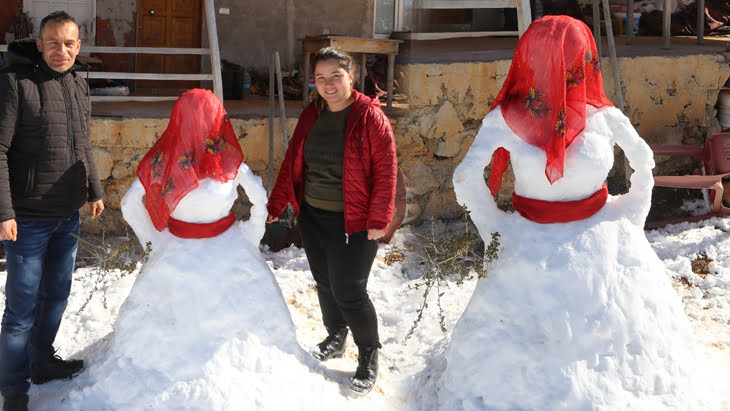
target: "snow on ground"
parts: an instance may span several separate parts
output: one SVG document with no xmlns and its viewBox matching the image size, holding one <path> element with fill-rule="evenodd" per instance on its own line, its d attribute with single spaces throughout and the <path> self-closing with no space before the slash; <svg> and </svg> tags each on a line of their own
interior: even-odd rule
<svg viewBox="0 0 730 411">
<path fill-rule="evenodd" d="M 415 288 L 421 282 L 415 269 L 407 263 L 385 264 L 385 256 L 396 247 L 401 247 L 416 239 L 414 233 L 422 228 L 404 227 L 395 237 L 392 245 L 381 246 L 370 277 L 369 290 L 378 314 L 383 348 L 380 354 L 380 371 L 376 388 L 366 396 L 358 397 L 348 392 L 346 385 L 356 366 L 356 349 L 350 337 L 346 357 L 325 362 L 326 383 L 340 385 L 341 409 L 364 410 L 436 410 L 435 379 L 444 367 L 443 354 L 450 336 L 440 330 L 435 299 L 437 292 L 432 292 L 422 321 L 409 340 L 404 341 L 422 303 L 423 287 Z M 726 381 L 730 375 L 730 219 L 716 219 L 700 223 L 675 225 L 661 230 L 647 231 L 648 240 L 664 264 L 696 333 L 698 346 L 707 358 L 707 364 L 698 364 L 710 381 Z M 120 306 L 128 294 L 137 274 L 101 273 L 91 267 L 77 269 L 69 303 L 56 343 L 61 357 L 88 358 L 103 345 L 111 331 Z M 314 285 L 303 250 L 291 247 L 275 254 L 262 247 L 264 258 L 272 269 L 282 290 L 297 329 L 297 339 L 306 350 L 324 337 Z M 447 328 L 450 332 L 464 309 L 477 281 L 470 280 L 461 285 L 450 283 L 439 290 Z M 54 399 L 63 397 L 69 386 L 67 382 L 54 382 L 39 386 L 31 386 L 30 409 L 53 410 Z M 692 272 L 692 260 L 711 261 L 707 264 L 709 271 L 704 277 Z M 459 229 L 460 224 L 436 224 L 446 236 L 449 230 Z M 4 292 L 5 272 L 0 272 L 0 291 Z M 315 404 L 302 404 L 302 409 L 321 409 Z M 281 387 L 283 394 L 298 387 Z M 150 355 L 154 355 L 156 347 L 150 347 Z M 489 373 L 489 365 L 485 363 L 484 372 Z"/>
</svg>

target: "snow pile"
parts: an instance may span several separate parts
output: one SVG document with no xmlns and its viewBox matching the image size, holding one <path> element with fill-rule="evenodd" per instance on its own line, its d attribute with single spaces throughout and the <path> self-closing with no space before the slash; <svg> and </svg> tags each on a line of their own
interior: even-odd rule
<svg viewBox="0 0 730 411">
<path fill-rule="evenodd" d="M 216 221 L 226 215 L 237 195 L 236 186 L 242 184 L 254 206 L 250 221 L 239 222 L 218 237 L 199 239 L 185 239 L 172 236 L 166 229 L 161 232 L 155 230 L 142 203 L 143 187 L 136 181 L 123 200 L 122 208 L 126 218 L 141 240 L 153 243 L 151 255 L 120 311 L 107 347 L 90 358 L 88 370 L 60 408 L 104 410 L 169 409 L 259 409 L 263 408 L 294 409 L 303 402 L 333 395 L 337 390 L 311 369 L 315 362 L 297 345 L 295 329 L 283 297 L 271 271 L 258 250 L 258 242 L 263 234 L 265 194 L 258 177 L 254 177 L 246 165 L 242 163 L 236 180 L 223 183 L 208 179 L 181 201 L 171 216 L 184 221 L 195 222 Z M 299 386 L 304 388 L 290 395 L 280 395 L 282 387 Z"/>
<path fill-rule="evenodd" d="M 381 246 L 368 286 L 378 313 L 383 343 L 378 381 L 374 390 L 366 396 L 353 397 L 345 387 L 356 366 L 356 349 L 350 337 L 346 357 L 315 365 L 307 379 L 316 381 L 323 396 L 317 403 L 303 402 L 292 408 L 304 410 L 438 410 L 436 381 L 445 367 L 444 353 L 450 337 L 439 330 L 435 297 L 433 293 L 421 324 L 406 343 L 402 341 L 416 315 L 423 291 L 413 287 L 419 282 L 416 271 L 400 263 L 389 266 L 382 261 L 394 246 Z M 712 248 L 717 272 L 710 272 L 704 280 L 714 283 L 715 290 L 674 281 L 675 288 L 684 298 L 685 310 L 696 331 L 700 350 L 711 360 L 697 363 L 698 385 L 705 387 L 717 386 L 715 391 L 706 393 L 707 410 L 730 410 L 724 383 L 730 376 L 730 221 L 715 219 L 707 226 L 697 223 L 648 232 L 648 236 L 666 268 L 666 278 L 701 278 L 692 273 L 690 263 L 699 254 Z M 63 409 L 71 392 L 94 383 L 90 370 L 98 366 L 112 336 L 111 332 L 120 307 L 132 287 L 137 273 L 106 283 L 92 298 L 84 311 L 78 312 L 100 275 L 89 267 L 76 270 L 70 301 L 56 342 L 60 356 L 86 359 L 87 370 L 73 380 L 31 386 L 30 407 L 35 410 L 52 411 Z M 292 247 L 274 254 L 262 248 L 263 257 L 271 268 L 284 294 L 301 346 L 309 348 L 324 337 L 314 285 L 303 250 Z M 471 296 L 477 281 L 441 289 L 447 329 L 451 331 Z M 263 410 L 273 410 L 277 395 L 300 396 L 299 391 L 312 388 L 307 385 L 281 386 L 276 384 L 276 395 L 261 400 Z M 402 246 L 416 240 L 412 235 L 419 228 L 403 227 L 394 238 L 394 245 Z M 497 378 L 498 374 L 487 364 L 471 377 L 475 380 Z M 460 225 L 444 225 L 437 222 L 437 235 L 449 235 L 450 229 L 461 229 Z M 149 347 L 144 356 L 155 357 L 166 348 L 156 344 Z M 223 381 L 228 380 L 227 368 L 221 368 L 214 378 Z M 119 380 L 116 391 L 120 392 L 135 381 Z M 87 403 L 77 410 L 97 410 L 99 403 Z M 180 402 L 164 409 L 191 409 Z M 5 272 L 0 272 L 0 287 L 4 287 Z M 223 259 L 224 251 L 211 251 Z M 273 358 L 270 362 L 275 368 L 278 364 Z M 561 285 L 569 285 L 567 281 L 560 280 Z M 534 395 L 547 395 L 537 390 Z M 412 248 L 405 256 L 411 258 Z"/>
<path fill-rule="evenodd" d="M 551 185 L 544 176 L 545 153 L 515 136 L 504 123 L 499 109 L 490 112 L 463 162 L 455 172 L 454 183 L 458 200 L 468 207 L 483 239 L 495 231 L 502 233 L 502 249 L 486 280 L 479 283 L 464 313 L 454 329 L 446 356 L 447 365 L 440 382 L 440 405 L 445 409 L 648 409 L 667 408 L 688 410 L 699 405 L 693 371 L 696 361 L 694 337 L 679 300 L 642 230 L 650 199 L 652 154 L 619 110 L 612 107 L 597 110 L 589 108 L 585 131 L 567 148 L 564 176 Z M 509 149 L 516 178 L 515 191 L 524 197 L 552 201 L 568 201 L 587 197 L 601 185 L 611 167 L 614 142 L 622 146 L 634 171 L 630 193 L 612 199 L 593 217 L 568 223 L 540 224 L 498 210 L 485 186 L 475 187 L 473 176 L 481 174 L 497 146 Z M 475 378 L 486 367 L 490 373 Z"/>
<path fill-rule="evenodd" d="M 467 202 L 482 235 L 500 231 L 502 248 L 486 279 L 443 286 L 430 294 L 422 322 L 407 342 L 403 341 L 423 302 L 418 270 L 407 264 L 418 250 L 417 228 L 403 227 L 389 246 L 380 246 L 368 288 L 378 314 L 382 344 L 378 381 L 373 392 L 359 398 L 346 386 L 356 367 L 356 349 L 350 337 L 345 357 L 318 364 L 305 351 L 324 337 L 314 283 L 303 250 L 291 247 L 276 253 L 257 247 L 265 216 L 263 187 L 244 165 L 236 180 L 227 185 L 205 181 L 180 204 L 174 217 L 187 220 L 216 219 L 228 212 L 237 185 L 242 184 L 254 205 L 249 222 L 239 222 L 220 237 L 187 241 L 154 231 L 141 205 L 142 187 L 135 183 L 124 201 L 134 208 L 124 212 L 142 242 L 153 242 L 153 255 L 140 272 L 106 281 L 93 267 L 76 270 L 70 301 L 56 343 L 63 358 L 84 358 L 87 370 L 74 379 L 30 387 L 31 410 L 83 410 L 188 409 L 221 410 L 255 409 L 350 410 L 525 409 L 730 409 L 724 383 L 730 375 L 730 219 L 715 219 L 706 224 L 684 224 L 648 233 L 649 242 L 635 219 L 645 214 L 647 198 L 613 198 L 595 217 L 561 225 L 537 225 L 514 214 L 491 218 L 497 211 L 484 201 L 486 188 L 477 177 L 457 190 L 460 201 Z M 405 261 L 389 265 L 383 260 L 396 246 L 405 250 Z M 599 175 L 612 158 L 599 152 L 591 162 Z M 446 236 L 462 227 L 435 222 L 435 236 Z M 632 180 L 633 188 L 646 184 L 646 170 L 639 167 Z M 439 293 L 448 333 L 442 333 L 437 319 Z M 704 259 L 709 270 L 701 276 L 693 273 L 692 264 Z M 613 142 L 590 139 L 586 145 L 575 144 L 575 150 Z M 565 190 L 571 190 L 571 161 L 566 162 Z M 642 156 L 625 149 L 633 165 Z M 509 147 L 517 159 L 523 154 L 517 147 Z"/>
</svg>

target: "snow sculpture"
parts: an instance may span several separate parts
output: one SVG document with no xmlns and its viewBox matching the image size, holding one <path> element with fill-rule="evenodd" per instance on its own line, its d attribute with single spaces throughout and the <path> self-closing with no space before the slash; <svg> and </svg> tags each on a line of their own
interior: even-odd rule
<svg viewBox="0 0 730 411">
<path fill-rule="evenodd" d="M 311 374 L 309 357 L 297 344 L 294 326 L 280 289 L 257 247 L 264 232 L 266 193 L 260 181 L 242 161 L 241 149 L 220 100 L 208 90 L 192 90 L 183 94 L 175 105 L 168 129 L 141 162 L 137 178 L 122 200 L 123 215 L 142 243 L 151 242 L 151 255 L 121 308 L 108 348 L 80 379 L 91 381 L 90 385 L 72 394 L 66 405 L 71 409 L 119 410 L 174 409 L 225 410 L 240 409 L 296 409 L 301 407 L 301 394 L 321 395 L 322 378 Z M 250 219 L 244 222 L 231 219 L 231 207 L 236 198 L 238 184 L 244 188 L 252 205 Z M 280 388 L 295 385 L 302 388 L 288 395 L 281 395 Z"/>
<path fill-rule="evenodd" d="M 533 22 L 519 42 L 507 80 L 463 161 L 456 169 L 453 181 L 458 201 L 467 207 L 480 234 L 488 243 L 492 232 L 500 232 L 501 251 L 485 279 L 480 280 L 464 313 L 455 326 L 446 355 L 447 364 L 439 382 L 439 409 L 551 410 L 556 409 L 691 409 L 696 406 L 690 369 L 694 367 L 695 353 L 692 331 L 678 298 L 642 230 L 651 201 L 653 154 L 625 116 L 604 97 L 597 53 L 590 30 L 582 23 L 566 16 L 549 16 Z M 615 143 L 622 148 L 633 170 L 629 193 L 615 197 L 607 194 L 604 181 L 613 164 Z M 509 158 L 515 174 L 514 214 L 499 211 L 491 194 L 496 193 Z M 493 155 L 490 192 L 480 178 Z"/>
</svg>

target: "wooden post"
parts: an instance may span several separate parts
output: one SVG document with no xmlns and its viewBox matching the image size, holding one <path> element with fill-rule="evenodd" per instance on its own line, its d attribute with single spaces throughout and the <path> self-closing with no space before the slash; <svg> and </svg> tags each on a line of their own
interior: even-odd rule
<svg viewBox="0 0 730 411">
<path fill-rule="evenodd" d="M 276 79 L 279 93 L 280 116 L 281 120 L 283 137 L 283 150 L 285 155 L 288 144 L 288 134 L 286 124 L 286 118 L 284 98 L 283 85 L 279 52 L 275 51 L 274 55 L 276 75 Z"/>
<path fill-rule="evenodd" d="M 610 56 L 614 72 L 614 77 L 616 89 L 616 94 L 619 104 L 619 108 L 623 113 L 624 109 L 624 98 L 623 96 L 619 68 L 617 62 L 616 50 L 611 23 L 611 12 L 610 12 L 608 0 L 602 0 L 602 3 L 604 11 L 604 19 L 606 22 L 606 33 Z"/>
<path fill-rule="evenodd" d="M 671 24 L 671 0 L 664 0 L 663 21 L 663 34 L 664 42 L 662 48 L 666 49 L 670 49 Z"/>
<path fill-rule="evenodd" d="M 392 109 L 393 91 L 394 69 L 395 55 L 391 54 L 388 54 L 387 80 L 387 104 L 386 108 L 387 114 L 391 115 Z"/>
<path fill-rule="evenodd" d="M 307 103 L 308 103 L 309 85 L 311 65 L 310 60 L 310 52 L 304 49 L 304 55 L 305 59 L 304 66 L 304 75 L 303 84 L 302 99 L 303 107 L 306 107 Z"/>
<path fill-rule="evenodd" d="M 212 69 L 214 93 L 223 101 L 223 92 L 221 74 L 221 65 L 217 32 L 217 28 L 215 16 L 214 0 L 205 0 L 206 16 L 207 28 L 210 47 L 211 69 Z"/>
<path fill-rule="evenodd" d="M 518 20 L 518 37 L 522 36 L 532 22 L 532 16 L 531 12 L 530 4 L 529 0 L 516 0 L 515 5 L 517 10 Z"/>
<path fill-rule="evenodd" d="M 599 59 L 602 55 L 601 38 L 600 19 L 599 0 L 593 0 L 592 4 L 593 18 L 593 34 L 595 43 L 596 43 L 598 55 Z"/>
<path fill-rule="evenodd" d="M 704 18 L 705 0 L 697 0 L 696 5 L 697 3 L 697 44 L 704 44 Z"/>
<path fill-rule="evenodd" d="M 366 54 L 365 53 L 361 53 L 360 64 L 359 92 L 363 93 L 365 92 L 365 81 L 367 74 L 366 64 L 367 64 Z"/>
<path fill-rule="evenodd" d="M 633 16 L 634 0 L 628 0 L 627 9 L 627 21 L 626 25 L 627 27 L 626 42 L 627 46 L 632 44 L 633 34 Z"/>
<path fill-rule="evenodd" d="M 275 64 L 273 60 L 273 54 L 270 62 L 269 69 L 269 103 L 270 107 L 269 114 L 269 150 L 268 154 L 269 158 L 268 167 L 268 182 L 267 197 L 270 195 L 274 184 L 274 142 L 275 144 L 274 135 L 275 109 L 275 97 L 274 68 Z"/>
</svg>

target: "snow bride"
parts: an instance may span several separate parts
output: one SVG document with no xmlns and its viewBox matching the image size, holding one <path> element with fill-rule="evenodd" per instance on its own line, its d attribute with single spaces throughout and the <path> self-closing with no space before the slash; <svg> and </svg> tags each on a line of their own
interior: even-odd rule
<svg viewBox="0 0 730 411">
<path fill-rule="evenodd" d="M 142 244 L 151 243 L 151 253 L 121 309 L 108 348 L 89 367 L 86 379 L 90 385 L 72 394 L 66 405 L 71 409 L 137 410 L 142 409 L 192 409 L 219 410 L 242 409 L 296 409 L 302 406 L 302 394 L 317 395 L 323 382 L 310 376 L 309 357 L 297 344 L 294 326 L 280 289 L 258 249 L 267 213 L 265 191 L 260 181 L 243 162 L 243 153 L 220 100 L 208 90 L 195 89 L 182 94 L 175 105 L 166 131 L 140 162 L 137 172 L 138 177 L 122 200 L 122 213 Z M 252 205 L 250 220 L 238 222 L 230 209 L 237 198 L 237 185 L 242 185 Z M 301 389 L 289 395 L 281 395 L 281 387 L 297 386 Z"/>
<path fill-rule="evenodd" d="M 651 203 L 653 154 L 625 116 L 604 96 L 599 60 L 591 33 L 584 23 L 566 16 L 548 16 L 533 22 L 518 44 L 507 79 L 468 152 L 456 170 L 453 181 L 458 201 L 466 206 L 483 239 L 488 240 L 495 231 L 501 233 L 499 258 L 490 265 L 486 279 L 480 280 L 465 311 L 455 327 L 446 354 L 447 365 L 438 383 L 440 409 L 508 409 L 512 410 L 595 409 L 690 409 L 697 406 L 693 393 L 690 368 L 694 367 L 695 353 L 692 331 L 677 295 L 644 234 L 643 225 Z M 608 194 L 604 181 L 613 164 L 615 143 L 622 148 L 633 170 L 629 193 L 615 197 Z M 509 160 L 515 176 L 512 214 L 499 210 L 493 200 Z M 489 190 L 480 177 L 493 154 Z"/>
</svg>

